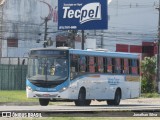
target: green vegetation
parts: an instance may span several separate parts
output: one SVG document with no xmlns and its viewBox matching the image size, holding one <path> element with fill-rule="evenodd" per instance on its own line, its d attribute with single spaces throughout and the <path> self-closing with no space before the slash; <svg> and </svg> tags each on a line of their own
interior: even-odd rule
<svg viewBox="0 0 160 120">
<path fill-rule="evenodd" d="M 15 91 L 0 91 L 0 102 L 38 102 L 38 100 L 36 99 L 28 99 L 26 96 L 26 91 L 25 90 L 21 91 L 23 90 L 17 91 L 13 90 Z"/>
<path fill-rule="evenodd" d="M 145 57 L 143 61 L 142 59 L 141 67 L 142 77 L 142 87 L 141 85 L 142 89 L 142 93 L 152 93 L 156 92 L 157 88 L 156 81 L 156 57 Z"/>
<path fill-rule="evenodd" d="M 36 101 L 39 105 L 39 100 L 35 98 L 35 99 L 28 98 L 30 99 L 28 99 L 26 95 L 26 91 L 24 90 L 15 90 L 11 91 L 1 90 L 0 93 L 0 103 L 7 102 L 5 103 L 10 103 L 14 102 L 18 104 L 19 103 L 20 105 L 20 103 L 35 102 L 36 104 Z M 55 102 L 57 103 L 53 102 L 48 103 L 52 105 L 56 104 L 60 104 L 60 102 Z"/>
<path fill-rule="evenodd" d="M 160 98 L 160 94 L 156 93 L 142 93 L 141 96 L 143 98 Z"/>
</svg>

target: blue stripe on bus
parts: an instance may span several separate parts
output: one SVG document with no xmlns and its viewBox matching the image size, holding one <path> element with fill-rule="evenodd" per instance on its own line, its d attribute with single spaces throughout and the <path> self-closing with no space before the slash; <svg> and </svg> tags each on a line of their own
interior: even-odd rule
<svg viewBox="0 0 160 120">
<path fill-rule="evenodd" d="M 115 58 L 113 57 L 118 58 L 125 58 L 138 59 L 139 57 L 139 55 L 135 53 L 130 53 L 116 52 L 108 52 L 98 51 L 94 51 L 82 50 L 84 51 L 80 50 L 74 50 L 70 49 L 69 51 L 71 51 L 69 52 L 73 54 L 84 55 L 99 56 L 107 57 L 111 57 Z"/>
</svg>

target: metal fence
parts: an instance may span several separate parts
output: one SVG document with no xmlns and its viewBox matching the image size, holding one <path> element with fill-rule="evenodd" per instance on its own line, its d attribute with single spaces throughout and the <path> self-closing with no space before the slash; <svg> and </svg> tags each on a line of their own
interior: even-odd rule
<svg viewBox="0 0 160 120">
<path fill-rule="evenodd" d="M 26 84 L 25 80 L 26 82 L 27 66 L 27 58 L 0 58 L 0 90 L 24 90 L 26 85 Z"/>
<path fill-rule="evenodd" d="M 8 58 L 4 57 L 2 58 L 0 58 L 0 64 L 11 65 L 27 65 L 28 60 L 27 62 L 28 58 L 15 58 L 11 57 L 13 58 L 10 58 L 6 57 Z"/>
</svg>

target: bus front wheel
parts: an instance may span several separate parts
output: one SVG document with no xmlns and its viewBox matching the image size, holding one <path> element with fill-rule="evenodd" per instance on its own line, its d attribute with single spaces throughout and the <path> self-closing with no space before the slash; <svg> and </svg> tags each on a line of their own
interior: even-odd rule
<svg viewBox="0 0 160 120">
<path fill-rule="evenodd" d="M 86 100 L 86 92 L 85 88 L 81 88 L 78 95 L 78 98 L 79 99 L 75 100 L 75 105 L 78 106 L 89 106 L 91 102 L 91 100 Z"/>
<path fill-rule="evenodd" d="M 119 89 L 117 89 L 115 95 L 114 99 L 112 100 L 107 100 L 107 104 L 110 105 L 119 105 L 120 104 L 121 96 L 121 90 Z"/>
<path fill-rule="evenodd" d="M 44 99 L 40 98 L 39 101 L 40 105 L 43 106 L 47 106 L 49 103 L 49 99 Z"/>
</svg>

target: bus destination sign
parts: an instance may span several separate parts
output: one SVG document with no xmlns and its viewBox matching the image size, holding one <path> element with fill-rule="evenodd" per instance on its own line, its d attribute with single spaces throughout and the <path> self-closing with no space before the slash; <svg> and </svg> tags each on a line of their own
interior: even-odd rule
<svg viewBox="0 0 160 120">
<path fill-rule="evenodd" d="M 66 57 L 67 55 L 67 51 L 66 50 L 62 51 L 64 50 L 33 50 L 30 52 L 30 56 L 62 56 Z"/>
</svg>

